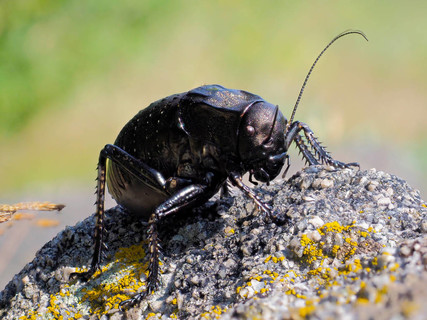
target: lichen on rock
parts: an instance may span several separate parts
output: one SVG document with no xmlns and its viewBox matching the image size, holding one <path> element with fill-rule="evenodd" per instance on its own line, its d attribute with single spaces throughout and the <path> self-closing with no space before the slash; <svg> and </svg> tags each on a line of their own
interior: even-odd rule
<svg viewBox="0 0 427 320">
<path fill-rule="evenodd" d="M 157 290 L 139 305 L 125 311 L 119 309 L 117 304 L 144 289 L 147 272 L 147 258 L 146 223 L 139 221 L 118 206 L 106 212 L 106 242 L 109 248 L 108 256 L 103 259 L 102 270 L 85 283 L 68 280 L 70 273 L 89 264 L 91 259 L 94 216 L 64 230 L 38 251 L 34 260 L 15 276 L 0 295 L 0 318 L 9 319 L 109 319 L 259 319 L 341 318 L 345 315 L 348 319 L 413 318 L 427 313 L 427 290 L 423 284 L 427 279 L 427 208 L 418 191 L 414 190 L 404 181 L 392 175 L 373 169 L 366 171 L 351 169 L 335 170 L 321 166 L 311 166 L 299 172 L 286 181 L 278 181 L 269 186 L 260 186 L 256 192 L 271 204 L 277 217 L 289 217 L 289 221 L 283 225 L 277 225 L 261 214 L 249 199 L 238 193 L 233 197 L 221 199 L 216 198 L 201 207 L 164 220 L 160 228 L 163 249 L 161 282 Z"/>
</svg>

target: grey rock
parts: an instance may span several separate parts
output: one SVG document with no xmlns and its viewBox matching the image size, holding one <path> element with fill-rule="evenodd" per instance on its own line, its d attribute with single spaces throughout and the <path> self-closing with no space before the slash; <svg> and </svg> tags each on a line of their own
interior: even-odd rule
<svg viewBox="0 0 427 320">
<path fill-rule="evenodd" d="M 117 304 L 128 295 L 143 291 L 148 261 L 146 235 L 147 223 L 139 221 L 118 206 L 107 211 L 105 219 L 106 241 L 109 248 L 108 255 L 103 261 L 103 272 L 84 283 L 69 280 L 70 273 L 89 264 L 91 259 L 94 216 L 64 230 L 39 250 L 34 260 L 15 276 L 0 294 L 0 319 L 16 319 L 23 316 L 44 319 L 65 318 L 79 315 L 86 319 L 159 319 L 179 318 L 184 319 L 216 318 L 227 319 L 288 319 L 292 318 L 327 319 L 422 319 L 427 312 L 427 288 L 424 284 L 427 280 L 427 208 L 418 191 L 414 190 L 404 181 L 394 176 L 374 169 L 363 171 L 312 166 L 297 173 L 287 181 L 280 181 L 255 189 L 258 195 L 270 203 L 275 213 L 287 223 L 278 226 L 261 214 L 251 200 L 236 191 L 234 197 L 220 199 L 216 197 L 201 207 L 164 221 L 159 228 L 163 250 L 161 282 L 155 292 L 130 310 L 120 311 Z"/>
</svg>

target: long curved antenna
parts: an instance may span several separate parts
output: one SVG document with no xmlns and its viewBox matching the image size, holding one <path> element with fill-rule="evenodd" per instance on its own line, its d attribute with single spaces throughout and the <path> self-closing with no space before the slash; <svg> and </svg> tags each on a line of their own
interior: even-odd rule
<svg viewBox="0 0 427 320">
<path fill-rule="evenodd" d="M 323 54 L 335 41 L 344 36 L 351 34 L 358 34 L 362 36 L 367 42 L 368 40 L 364 33 L 360 31 L 356 30 L 348 30 L 341 33 L 332 39 L 327 46 L 323 49 L 314 62 L 311 67 L 305 79 L 300 91 L 296 102 L 291 116 L 286 126 L 286 131 L 284 132 L 287 132 L 289 127 L 292 123 L 298 106 L 305 88 L 308 80 L 315 66 L 320 58 Z"/>
</svg>

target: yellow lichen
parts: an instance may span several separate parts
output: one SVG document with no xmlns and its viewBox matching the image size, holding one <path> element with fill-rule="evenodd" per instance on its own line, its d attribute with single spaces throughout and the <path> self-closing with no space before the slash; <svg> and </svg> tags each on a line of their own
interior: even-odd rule
<svg viewBox="0 0 427 320">
<path fill-rule="evenodd" d="M 331 252 L 334 258 L 335 256 L 336 258 L 339 248 L 340 250 L 340 246 L 338 245 L 334 245 L 331 251 Z"/>
<path fill-rule="evenodd" d="M 356 303 L 361 304 L 365 304 L 369 303 L 369 299 L 368 299 L 365 297 L 358 297 L 356 301 Z"/>
<path fill-rule="evenodd" d="M 388 290 L 388 288 L 387 286 L 383 286 L 383 287 L 377 290 L 376 295 L 374 302 L 377 303 L 379 303 L 383 301 L 383 296 L 387 294 Z"/>
<path fill-rule="evenodd" d="M 394 263 L 389 269 L 391 271 L 395 271 L 401 266 L 397 263 Z"/>
<path fill-rule="evenodd" d="M 371 263 L 372 263 L 373 266 L 377 266 L 378 264 L 378 258 L 376 257 L 374 257 Z"/>
<path fill-rule="evenodd" d="M 130 298 L 130 296 L 140 291 L 142 286 L 145 284 L 140 278 L 142 274 L 148 275 L 147 269 L 148 264 L 143 262 L 145 255 L 142 243 L 128 248 L 123 248 L 118 250 L 112 262 L 103 267 L 93 275 L 89 282 L 83 286 L 65 286 L 56 294 L 51 294 L 47 312 L 42 315 L 47 319 L 61 319 L 61 313 L 62 309 L 59 305 L 63 306 L 63 300 L 70 296 L 74 296 L 80 298 L 78 304 L 83 305 L 89 310 L 85 313 L 82 313 L 82 306 L 70 305 L 70 309 L 65 311 L 70 319 L 78 319 L 90 314 L 100 316 L 105 314 L 112 309 L 118 309 L 120 302 Z M 42 316 L 34 312 L 26 316 L 21 318 L 22 320 L 35 319 Z M 87 270 L 82 268 L 78 268 L 78 272 L 83 272 Z M 104 279 L 100 276 L 107 273 Z"/>
<path fill-rule="evenodd" d="M 231 235 L 235 233 L 235 230 L 234 229 L 230 227 L 226 227 L 224 230 L 225 233 L 229 235 Z"/>
<path fill-rule="evenodd" d="M 315 306 L 314 305 L 311 305 L 307 306 L 299 308 L 299 313 L 300 317 L 305 318 L 312 314 L 315 310 Z"/>
<path fill-rule="evenodd" d="M 228 309 L 227 307 L 223 308 L 221 306 L 217 305 L 215 306 L 211 306 L 209 311 L 203 313 L 199 316 L 203 319 L 219 319 L 221 315 L 227 311 Z"/>
<path fill-rule="evenodd" d="M 402 313 L 405 318 L 411 318 L 415 312 L 419 310 L 421 306 L 418 303 L 411 301 L 406 300 L 402 302 Z"/>
<path fill-rule="evenodd" d="M 335 278 L 340 276 L 355 281 L 360 281 L 357 275 L 363 268 L 359 259 L 350 260 L 356 251 L 358 244 L 356 237 L 369 237 L 369 232 L 375 232 L 370 227 L 367 232 L 354 230 L 355 222 L 351 225 L 343 226 L 336 221 L 325 224 L 317 230 L 324 241 L 315 241 L 305 234 L 301 235 L 300 241 L 302 252 L 301 262 L 306 263 L 307 269 L 304 274 L 299 274 L 294 270 L 289 270 L 287 274 L 282 275 L 266 268 L 261 275 L 256 274 L 249 278 L 247 282 L 236 288 L 236 293 L 240 294 L 245 287 L 253 286 L 252 280 L 263 282 L 265 287 L 259 289 L 259 293 L 267 294 L 276 281 L 287 284 L 289 289 L 285 293 L 307 301 L 306 296 L 292 288 L 292 284 L 297 277 L 314 277 L 318 285 L 317 289 L 320 298 L 328 294 L 321 289 L 339 284 Z M 68 287 L 61 289 L 56 295 L 52 295 L 48 309 L 50 318 L 57 318 L 61 317 L 57 300 L 71 295 L 80 297 L 80 304 L 84 304 L 90 308 L 90 313 L 99 316 L 108 313 L 108 311 L 119 307 L 120 302 L 127 299 L 136 292 L 140 292 L 145 284 L 141 278 L 145 278 L 148 274 L 144 247 L 141 244 L 118 250 L 112 262 L 102 267 L 102 274 L 97 272 L 84 288 L 72 289 Z M 325 235 L 332 233 L 343 233 L 342 238 L 344 242 L 343 246 L 333 245 L 325 251 Z M 206 312 L 202 313 L 200 317 L 206 319 L 216 319 L 228 309 L 220 306 L 213 306 Z M 329 257 L 339 258 L 343 264 L 342 268 L 331 268 L 324 265 L 324 260 Z M 298 309 L 299 317 L 306 317 L 314 311 L 314 303 L 306 303 L 306 306 Z M 284 256 L 277 257 L 269 255 L 264 259 L 264 263 L 275 263 L 285 260 Z M 69 318 L 77 319 L 87 314 L 71 313 Z M 23 320 L 36 319 L 36 313 L 20 318 Z M 363 296 L 357 299 L 356 303 L 366 303 Z M 375 257 L 371 262 L 372 266 L 376 266 L 379 262 Z M 396 264 L 390 267 L 390 271 L 395 271 L 400 265 Z M 110 275 L 103 278 L 104 272 L 115 274 L 114 278 Z M 158 317 L 162 315 L 151 313 L 147 317 Z M 379 292 L 375 300 L 379 301 L 383 293 Z M 170 303 L 176 305 L 178 299 L 174 298 Z M 231 228 L 226 230 L 227 234 L 235 232 Z M 168 317 L 177 318 L 175 311 Z M 366 272 L 370 272 L 370 268 L 365 268 Z M 365 283 L 361 282 L 361 289 Z M 106 281 L 113 278 L 115 281 Z M 245 294 L 243 298 L 249 296 Z"/>
<path fill-rule="evenodd" d="M 328 232 L 342 233 L 343 231 L 347 231 L 354 227 L 355 222 L 353 220 L 353 224 L 347 226 L 343 226 L 338 223 L 340 222 L 334 221 L 333 222 L 327 223 L 325 224 L 321 227 L 317 229 L 321 235 L 322 235 Z"/>
</svg>

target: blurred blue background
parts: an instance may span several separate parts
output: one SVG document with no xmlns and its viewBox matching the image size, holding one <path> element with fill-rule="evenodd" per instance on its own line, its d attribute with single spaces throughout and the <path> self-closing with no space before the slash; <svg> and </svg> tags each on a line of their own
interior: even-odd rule
<svg viewBox="0 0 427 320">
<path fill-rule="evenodd" d="M 68 205 L 61 214 L 36 214 L 60 220 L 59 226 L 42 230 L 32 221 L 17 221 L 0 227 L 0 291 L 15 273 L 34 257 L 34 252 L 67 225 L 72 225 L 93 213 L 95 167 L 100 149 L 107 143 L 112 143 L 123 125 L 138 111 L 157 99 L 205 84 L 217 83 L 230 88 L 242 89 L 258 94 L 271 103 L 279 105 L 285 116 L 289 117 L 306 73 L 317 55 L 334 36 L 347 29 L 360 29 L 368 36 L 369 43 L 358 36 L 349 36 L 338 41 L 320 61 L 309 82 L 295 118 L 309 125 L 335 158 L 345 162 L 358 161 L 363 169 L 375 168 L 395 174 L 406 180 L 426 198 L 427 140 L 426 118 L 427 112 L 427 22 L 425 18 L 427 3 L 423 1 L 292 2 L 284 1 L 175 1 L 153 0 L 135 1 L 3 0 L 0 8 L 0 203 L 34 200 L 48 200 Z M 301 168 L 296 151 L 291 150 L 293 171 Z"/>
</svg>

